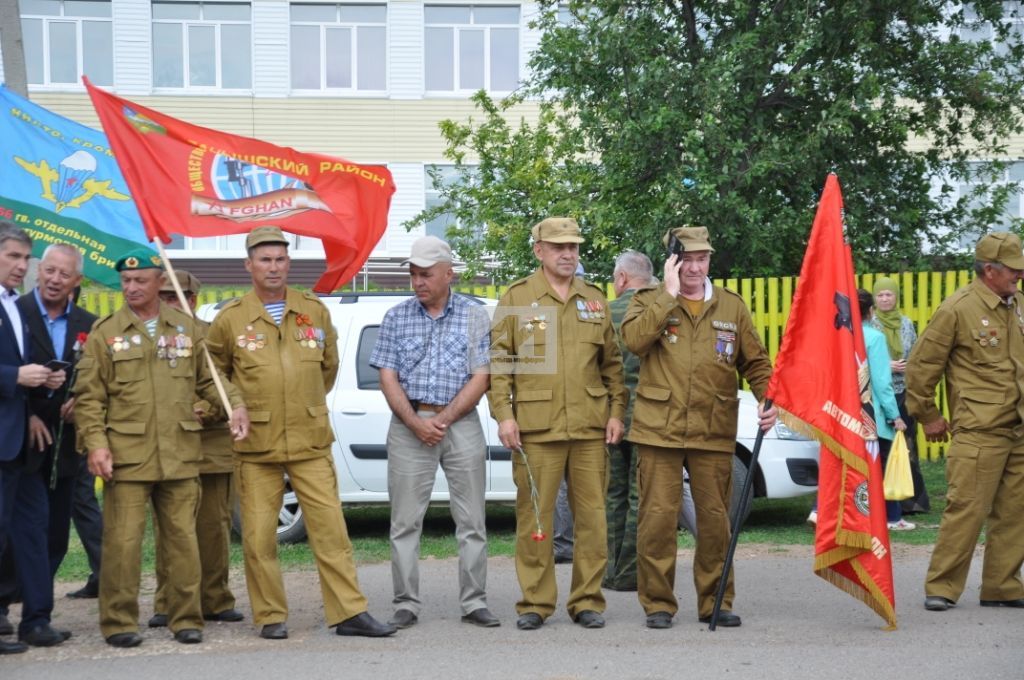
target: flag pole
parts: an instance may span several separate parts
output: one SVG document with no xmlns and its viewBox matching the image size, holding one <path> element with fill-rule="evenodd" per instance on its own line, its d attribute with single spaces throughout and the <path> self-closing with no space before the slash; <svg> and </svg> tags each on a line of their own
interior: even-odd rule
<svg viewBox="0 0 1024 680">
<path fill-rule="evenodd" d="M 195 316 L 181 288 L 174 270 L 159 237 L 154 239 L 160 256 L 164 263 L 169 281 L 171 282 L 181 305 L 182 310 L 194 320 Z M 217 391 L 229 420 L 233 414 L 233 410 L 231 406 L 221 379 L 219 372 L 216 368 L 205 342 L 202 343 L 204 354 Z"/>
<path fill-rule="evenodd" d="M 758 427 L 751 459 L 742 490 L 739 503 L 732 527 L 730 540 L 721 575 L 709 626 L 709 631 L 715 631 L 731 570 L 738 539 L 739 532 L 748 507 L 751 488 L 757 467 L 758 458 L 764 435 L 764 429 Z M 764 410 L 769 410 L 772 406 L 772 399 L 766 399 L 764 403 Z"/>
</svg>

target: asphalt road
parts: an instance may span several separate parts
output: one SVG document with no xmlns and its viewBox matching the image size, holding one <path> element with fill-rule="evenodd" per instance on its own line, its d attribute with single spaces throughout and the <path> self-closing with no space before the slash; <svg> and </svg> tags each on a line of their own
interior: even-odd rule
<svg viewBox="0 0 1024 680">
<path fill-rule="evenodd" d="M 55 624 L 74 630 L 74 637 L 60 647 L 0 658 L 0 676 L 3 680 L 68 678 L 204 680 L 208 678 L 390 680 L 433 678 L 570 679 L 694 678 L 698 679 L 769 678 L 835 680 L 899 678 L 903 680 L 961 678 L 1024 679 L 1024 610 L 982 608 L 977 604 L 981 557 L 976 556 L 967 590 L 958 608 L 942 613 L 924 611 L 922 585 L 927 565 L 927 548 L 897 547 L 895 558 L 898 630 L 886 631 L 881 619 L 861 603 L 813 575 L 809 547 L 741 546 L 738 552 L 736 612 L 743 617 L 743 627 L 712 632 L 696 621 L 689 552 L 681 554 L 676 589 L 682 606 L 674 627 L 665 631 L 647 630 L 635 593 L 607 592 L 606 629 L 586 631 L 571 623 L 563 608 L 534 633 L 515 630 L 514 603 L 519 593 L 511 559 L 498 557 L 490 561 L 489 602 L 504 624 L 497 629 L 480 629 L 460 622 L 455 561 L 421 561 L 421 591 L 426 601 L 419 624 L 388 639 L 339 638 L 325 627 L 315 571 L 286 574 L 291 610 L 288 641 L 274 642 L 259 639 L 250 623 L 208 625 L 202 645 L 177 645 L 165 630 L 144 630 L 145 644 L 133 650 L 116 650 L 103 643 L 96 624 L 96 601 L 71 601 L 62 596 L 79 584 L 59 584 Z M 391 579 L 388 563 L 360 567 L 360 579 L 375 616 L 390 615 Z M 249 613 L 242 575 L 234 574 L 233 583 L 243 611 Z M 147 578 L 142 603 L 143 621 L 149 616 L 152 582 Z M 563 604 L 571 566 L 557 567 Z"/>
</svg>

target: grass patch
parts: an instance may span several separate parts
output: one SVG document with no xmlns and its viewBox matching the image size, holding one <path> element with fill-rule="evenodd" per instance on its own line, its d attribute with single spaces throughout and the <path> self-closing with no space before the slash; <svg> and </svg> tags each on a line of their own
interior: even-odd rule
<svg viewBox="0 0 1024 680">
<path fill-rule="evenodd" d="M 786 545 L 813 545 L 815 532 L 804 523 L 815 497 L 809 495 L 790 499 L 756 499 L 749 518 L 740 536 L 739 543 Z M 388 537 L 390 521 L 389 508 L 385 506 L 346 507 L 345 516 L 357 563 L 383 562 L 391 559 Z M 940 517 L 945 504 L 945 460 L 933 462 L 922 461 L 922 471 L 931 501 L 931 513 L 913 515 L 908 518 L 919 526 L 917 530 L 906 532 L 893 532 L 890 536 L 893 543 L 916 544 L 932 544 L 935 540 Z M 454 524 L 445 505 L 427 509 L 420 552 L 423 557 L 442 559 L 457 556 L 457 546 L 454 536 Z M 487 510 L 488 546 L 490 556 L 510 556 L 514 554 L 515 534 L 515 511 L 511 505 L 489 505 Z M 58 573 L 58 580 L 83 580 L 90 574 L 87 560 L 77 536 L 73 532 L 68 554 Z M 306 543 L 279 546 L 278 553 L 283 569 L 314 569 L 313 554 Z M 151 524 L 147 524 L 146 534 L 143 545 L 143 573 L 153 572 L 155 555 Z M 231 545 L 231 564 L 238 567 L 242 565 L 241 545 L 236 537 Z M 680 548 L 693 548 L 693 537 L 683 531 L 678 538 Z"/>
</svg>

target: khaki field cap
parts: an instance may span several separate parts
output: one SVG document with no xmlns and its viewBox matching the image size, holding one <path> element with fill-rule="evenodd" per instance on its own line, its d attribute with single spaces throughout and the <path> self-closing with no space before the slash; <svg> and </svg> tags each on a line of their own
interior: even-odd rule
<svg viewBox="0 0 1024 680">
<path fill-rule="evenodd" d="M 564 217 L 548 217 L 532 227 L 531 234 L 534 242 L 544 241 L 551 243 L 584 243 L 578 224 L 575 219 Z"/>
<path fill-rule="evenodd" d="M 288 241 L 279 227 L 271 226 L 266 226 L 253 229 L 248 235 L 246 239 L 246 249 L 248 250 L 258 245 L 271 244 L 281 244 L 288 246 Z"/>
<path fill-rule="evenodd" d="M 443 240 L 435 236 L 424 236 L 414 242 L 411 249 L 410 257 L 400 264 L 404 265 L 413 264 L 420 267 L 427 268 L 439 263 L 453 263 L 451 247 Z"/>
<path fill-rule="evenodd" d="M 689 252 L 706 251 L 715 252 L 710 243 L 708 231 L 706 227 L 698 226 L 689 226 L 670 229 L 663 238 L 663 245 L 667 248 L 671 237 L 674 234 L 681 243 L 683 247 L 683 252 Z"/>
<path fill-rule="evenodd" d="M 992 232 L 981 238 L 975 247 L 975 259 L 981 262 L 995 262 L 1014 269 L 1024 270 L 1024 255 L 1021 242 L 1017 235 L 1007 232 Z"/>
<path fill-rule="evenodd" d="M 200 290 L 200 283 L 196 276 L 185 270 L 175 270 L 175 274 L 182 291 L 186 294 L 192 293 L 197 295 Z M 163 277 L 163 281 L 159 292 L 174 292 L 174 288 L 165 271 Z"/>
</svg>

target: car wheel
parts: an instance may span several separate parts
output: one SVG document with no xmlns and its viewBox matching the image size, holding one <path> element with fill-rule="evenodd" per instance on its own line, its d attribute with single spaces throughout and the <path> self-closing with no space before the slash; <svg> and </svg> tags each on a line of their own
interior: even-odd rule
<svg viewBox="0 0 1024 680">
<path fill-rule="evenodd" d="M 278 543 L 297 543 L 305 540 L 307 534 L 304 524 L 303 514 L 295 493 L 292 488 L 289 479 L 285 476 L 285 489 L 281 508 L 278 516 L 277 539 Z M 235 533 L 241 537 L 242 531 L 242 523 L 240 511 L 237 504 L 232 514 L 232 522 Z"/>
<path fill-rule="evenodd" d="M 733 489 L 730 507 L 730 520 L 733 526 L 737 526 L 736 517 L 739 510 L 741 496 L 744 484 L 749 473 L 747 465 L 739 456 L 733 456 L 733 472 L 732 477 Z M 752 483 L 748 491 L 748 495 L 746 511 L 740 520 L 740 524 L 745 523 L 751 511 L 754 492 Z"/>
</svg>

